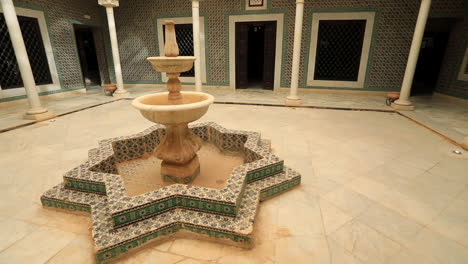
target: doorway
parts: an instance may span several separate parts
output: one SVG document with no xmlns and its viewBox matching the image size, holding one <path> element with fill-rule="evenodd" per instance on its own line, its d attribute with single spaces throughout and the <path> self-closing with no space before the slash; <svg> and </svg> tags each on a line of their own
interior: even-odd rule
<svg viewBox="0 0 468 264">
<path fill-rule="evenodd" d="M 77 44 L 77 48 L 80 61 L 81 70 L 82 70 L 83 81 L 86 87 L 86 89 L 90 89 L 100 87 L 101 83 L 101 79 L 99 69 L 99 67 L 96 50 L 93 33 L 93 28 L 88 26 L 78 25 L 74 25 L 75 36 Z"/>
<path fill-rule="evenodd" d="M 436 87 L 442 62 L 452 27 L 456 20 L 452 18 L 429 18 L 426 27 L 422 42 L 411 90 L 411 95 L 428 95 L 433 93 Z"/>
<path fill-rule="evenodd" d="M 235 44 L 236 76 L 236 89 L 260 89 L 273 90 L 274 86 L 275 53 L 276 47 L 276 33 L 277 21 L 260 21 L 256 22 L 235 22 Z"/>
</svg>

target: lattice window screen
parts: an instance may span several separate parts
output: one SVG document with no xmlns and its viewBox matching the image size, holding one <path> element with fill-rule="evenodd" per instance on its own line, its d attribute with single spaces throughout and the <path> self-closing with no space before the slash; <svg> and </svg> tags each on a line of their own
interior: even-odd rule
<svg viewBox="0 0 468 264">
<path fill-rule="evenodd" d="M 318 40 L 315 65 L 314 80 L 357 81 L 359 72 L 363 41 L 365 30 L 366 20 L 319 20 Z"/>
<path fill-rule="evenodd" d="M 38 19 L 22 16 L 18 16 L 19 23 L 33 73 L 36 85 L 51 84 L 52 80 L 48 63 L 39 26 Z M 18 88 L 23 86 L 23 82 L 20 73 L 8 30 L 3 14 L 0 14 L 0 86 L 4 89 Z"/>
<path fill-rule="evenodd" d="M 193 25 L 191 24 L 177 24 L 175 25 L 176 37 L 179 48 L 179 56 L 194 56 L 193 35 Z M 180 77 L 194 77 L 195 75 L 193 66 L 192 69 L 186 72 L 181 73 Z M 165 25 L 163 25 L 163 30 L 164 42 L 165 40 Z"/>
</svg>

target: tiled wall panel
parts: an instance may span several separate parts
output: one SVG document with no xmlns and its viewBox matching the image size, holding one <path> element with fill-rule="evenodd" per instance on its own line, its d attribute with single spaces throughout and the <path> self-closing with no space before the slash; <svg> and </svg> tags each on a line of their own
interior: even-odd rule
<svg viewBox="0 0 468 264">
<path fill-rule="evenodd" d="M 419 0 L 336 0 L 330 1 L 308 0 L 305 4 L 300 74 L 300 86 L 305 87 L 309 52 L 311 20 L 314 12 L 332 12 L 377 11 L 377 17 L 371 59 L 369 63 L 367 78 L 364 89 L 373 90 L 399 90 L 402 81 L 420 2 Z M 128 83 L 161 83 L 160 75 L 155 73 L 145 59 L 159 54 L 155 24 L 157 18 L 166 17 L 191 16 L 191 4 L 189 0 L 161 0 L 155 1 L 134 0 L 120 2 L 120 7 L 114 9 L 115 14 L 124 81 Z M 57 65 L 63 88 L 70 88 L 82 85 L 80 70 L 72 24 L 76 20 L 91 24 L 102 26 L 102 38 L 97 38 L 103 45 L 97 45 L 99 62 L 109 64 L 111 69 L 107 70 L 107 65 L 102 66 L 101 74 L 104 82 L 114 78 L 106 19 L 104 8 L 98 5 L 96 0 L 60 0 L 16 0 L 14 5 L 44 10 L 47 14 L 48 26 L 55 52 Z M 267 10 L 255 11 L 245 11 L 245 2 L 241 0 L 201 1 L 200 14 L 205 17 L 206 29 L 207 81 L 209 85 L 229 85 L 228 32 L 228 15 L 235 15 L 261 13 L 284 13 L 285 22 L 283 48 L 281 86 L 288 87 L 290 82 L 295 12 L 295 0 L 271 0 Z M 467 22 L 459 22 L 456 27 L 449 42 L 437 90 L 440 92 L 466 98 L 467 94 L 466 82 L 455 81 L 453 61 L 459 63 L 466 42 Z M 433 0 L 430 17 L 463 17 L 464 9 L 462 0 Z M 84 14 L 92 16 L 89 20 L 84 18 Z"/>
<path fill-rule="evenodd" d="M 301 55 L 300 80 L 301 87 L 306 87 L 306 76 L 310 38 L 311 19 L 314 12 L 325 12 L 376 11 L 378 16 L 371 57 L 365 89 L 374 90 L 399 90 L 402 81 L 420 3 L 420 0 L 366 0 L 335 0 L 331 1 L 309 0 L 305 2 L 304 28 Z M 159 75 L 154 72 L 144 58 L 158 54 L 158 46 L 154 23 L 156 18 L 175 16 L 191 16 L 191 10 L 190 1 L 182 0 L 164 0 L 154 1 L 134 0 L 132 1 L 121 1 L 121 7 L 116 10 L 117 25 L 122 59 L 124 79 L 131 82 L 161 82 Z M 258 13 L 280 12 L 285 14 L 285 38 L 283 42 L 283 60 L 281 86 L 288 87 L 290 83 L 295 11 L 295 0 L 270 0 L 268 10 L 256 11 L 245 11 L 244 1 L 222 0 L 218 1 L 201 1 L 201 15 L 206 16 L 207 42 L 208 84 L 215 85 L 228 85 L 229 80 L 228 55 L 228 15 L 234 15 Z M 434 0 L 431 9 L 431 16 L 463 16 L 463 0 Z"/>
<path fill-rule="evenodd" d="M 48 29 L 55 55 L 57 68 L 61 82 L 62 88 L 75 88 L 83 86 L 80 64 L 78 56 L 73 28 L 73 23 L 82 23 L 101 27 L 102 36 L 96 36 L 96 45 L 101 71 L 101 78 L 105 83 L 109 78 L 109 73 L 106 61 L 104 47 L 108 48 L 109 41 L 107 28 L 104 24 L 105 14 L 105 9 L 97 4 L 97 0 L 14 0 L 15 6 L 39 10 L 45 12 Z M 90 15 L 91 19 L 84 18 L 84 15 Z"/>
</svg>

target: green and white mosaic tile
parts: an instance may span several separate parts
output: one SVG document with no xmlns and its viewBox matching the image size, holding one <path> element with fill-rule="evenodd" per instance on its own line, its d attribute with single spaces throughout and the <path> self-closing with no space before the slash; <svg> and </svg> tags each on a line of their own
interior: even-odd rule
<svg viewBox="0 0 468 264">
<path fill-rule="evenodd" d="M 182 234 L 189 234 L 242 247 L 252 247 L 252 233 L 254 221 L 259 202 L 282 193 L 300 184 L 300 174 L 284 166 L 284 162 L 270 152 L 270 142 L 260 139 L 260 135 L 254 132 L 227 130 L 213 123 L 203 123 L 191 126 L 191 131 L 205 141 L 211 142 L 221 149 L 241 151 L 245 154 L 245 163 L 233 170 L 225 188 L 220 190 L 180 184 L 174 184 L 133 197 L 126 197 L 123 181 L 116 171 L 116 163 L 140 157 L 146 153 L 152 152 L 159 142 L 159 138 L 165 135 L 165 130 L 160 126 L 155 126 L 135 135 L 104 140 L 99 142 L 99 148 L 89 150 L 88 161 L 66 173 L 64 177 L 64 183 L 57 185 L 42 196 L 41 201 L 44 207 L 52 207 L 74 211 L 91 212 L 93 223 L 93 234 L 96 250 L 96 261 L 102 262 L 114 259 L 151 241 L 158 241 Z M 188 231 L 183 233 L 176 232 L 180 230 Z"/>
</svg>

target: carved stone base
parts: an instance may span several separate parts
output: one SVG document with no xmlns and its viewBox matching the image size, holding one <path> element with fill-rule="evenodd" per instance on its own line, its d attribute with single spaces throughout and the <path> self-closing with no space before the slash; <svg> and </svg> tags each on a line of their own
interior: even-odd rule
<svg viewBox="0 0 468 264">
<path fill-rule="evenodd" d="M 192 160 L 195 156 L 197 151 L 201 148 L 201 139 L 193 134 L 189 129 L 187 123 L 175 125 L 166 125 L 166 136 L 162 140 L 155 150 L 156 157 L 162 160 L 171 164 L 186 164 Z"/>
<path fill-rule="evenodd" d="M 23 116 L 24 119 L 30 120 L 41 121 L 54 118 L 56 117 L 54 114 L 48 111 L 41 113 L 36 113 L 30 114 L 32 113 L 25 113 Z"/>
<path fill-rule="evenodd" d="M 394 102 L 392 104 L 391 102 L 391 107 L 396 110 L 405 111 L 412 111 L 414 110 L 414 106 L 410 104 L 411 105 L 406 105 L 398 104 Z"/>
<path fill-rule="evenodd" d="M 200 171 L 200 167 L 199 160 L 197 154 L 193 159 L 187 163 L 182 165 L 180 164 L 173 164 L 163 161 L 161 165 L 161 173 L 163 180 L 176 183 L 186 184 L 191 182 L 199 175 Z"/>
<path fill-rule="evenodd" d="M 288 106 L 301 106 L 301 104 L 302 104 L 300 99 L 293 99 L 287 98 L 285 105 Z"/>
</svg>

